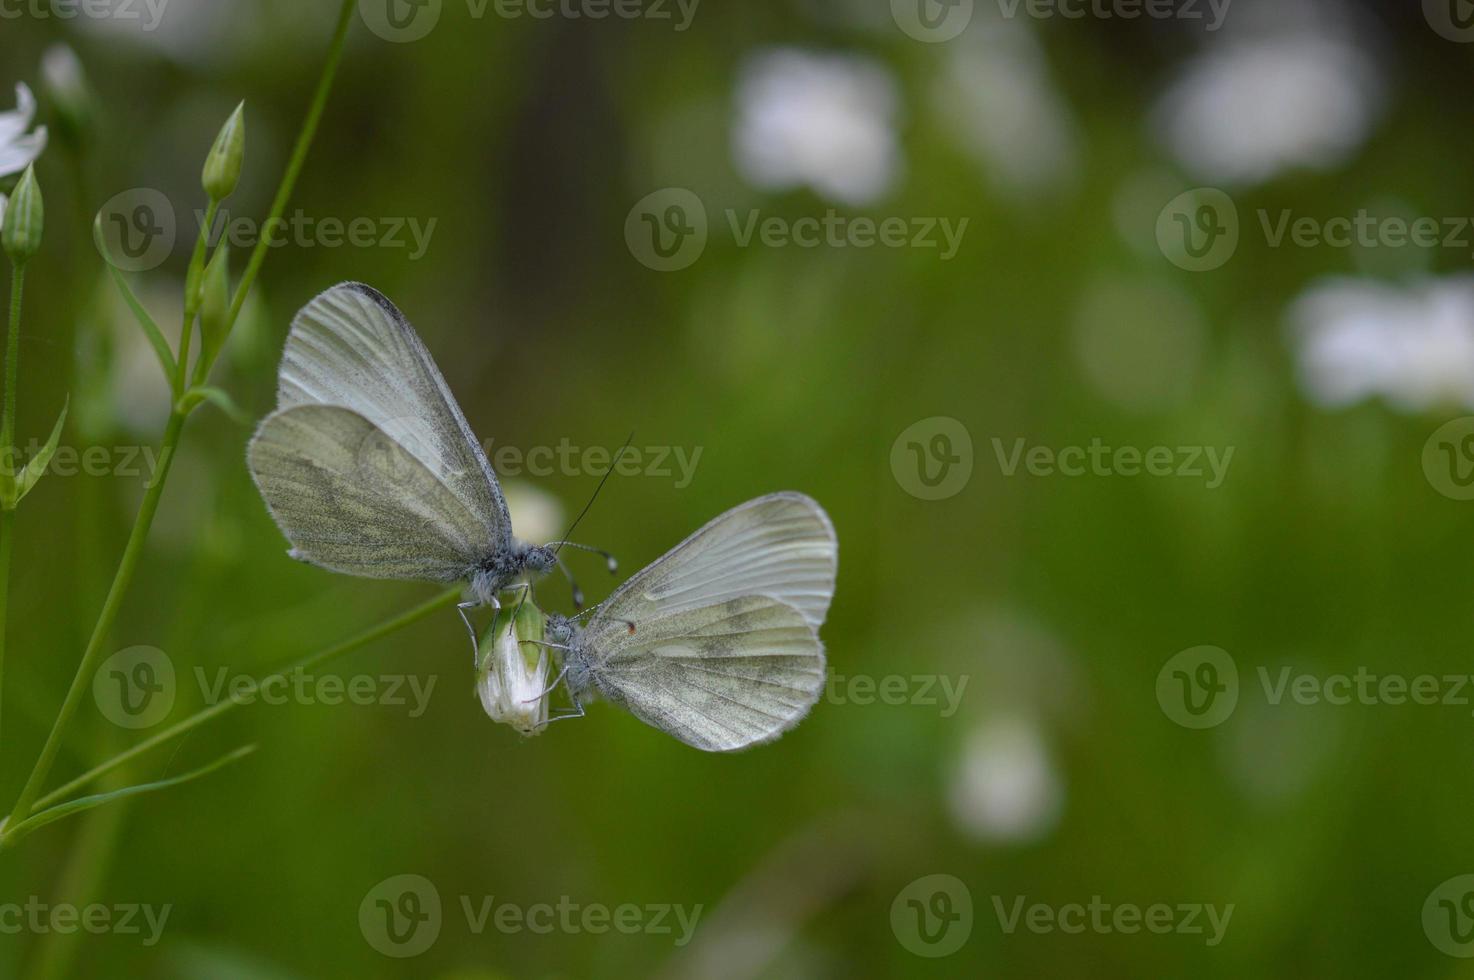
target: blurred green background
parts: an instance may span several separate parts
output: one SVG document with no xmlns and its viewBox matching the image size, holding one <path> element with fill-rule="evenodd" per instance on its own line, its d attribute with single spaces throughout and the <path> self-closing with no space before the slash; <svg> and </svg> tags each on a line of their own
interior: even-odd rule
<svg viewBox="0 0 1474 980">
<path fill-rule="evenodd" d="M 288 216 L 434 224 L 425 249 L 298 240 L 270 252 L 252 305 L 215 377 L 254 421 L 273 407 L 275 365 L 293 311 L 334 282 L 362 279 L 389 294 L 416 324 L 480 437 L 496 447 L 662 447 L 700 454 L 689 482 L 676 465 L 612 479 L 577 533 L 638 569 L 723 509 L 768 490 L 801 489 L 829 509 L 842 542 L 838 589 L 824 633 L 834 682 L 809 719 L 777 743 L 733 756 L 705 756 L 603 704 L 528 741 L 487 719 L 475 698 L 462 625 L 446 610 L 325 670 L 435 684 L 427 704 L 250 705 L 129 767 L 130 782 L 182 772 L 248 742 L 261 751 L 208 779 L 43 829 L 0 859 L 0 902 L 170 906 L 162 936 L 0 930 L 0 976 L 283 978 L 311 977 L 1472 976 L 1457 883 L 1447 908 L 1436 889 L 1474 869 L 1474 708 L 1442 678 L 1470 671 L 1473 506 L 1439 468 L 1474 464 L 1434 431 L 1474 410 L 1474 231 L 1445 242 L 1474 211 L 1468 83 L 1474 55 L 1452 5 L 1234 1 L 1215 30 L 1203 3 L 1129 20 L 1107 4 L 1077 19 L 992 0 L 949 6 L 838 0 L 627 7 L 642 16 L 532 16 L 519 7 L 445 2 L 393 8 L 435 23 L 412 43 L 385 39 L 382 5 L 366 2 Z M 21 347 L 20 436 L 42 438 L 69 391 L 68 446 L 155 446 L 168 404 L 151 355 L 114 295 L 87 229 L 93 213 L 132 188 L 160 191 L 174 208 L 177 243 L 160 264 L 130 277 L 163 324 L 176 324 L 205 151 L 236 102 L 246 99 L 247 167 L 230 214 L 264 216 L 320 68 L 337 5 L 325 0 L 168 0 L 160 16 L 63 17 L 42 1 L 0 7 L 0 107 L 15 80 L 35 89 L 51 142 L 37 165 L 48 208 L 45 249 L 30 267 Z M 250 428 L 209 407 L 192 418 L 147 553 L 109 644 L 162 649 L 177 671 L 171 722 L 203 705 L 197 674 L 252 675 L 350 635 L 433 595 L 433 586 L 352 580 L 290 561 L 243 465 Z M 0 796 L 12 801 L 64 695 L 142 494 L 143 475 L 47 477 L 18 512 Z M 741 243 L 728 220 L 821 218 L 968 222 L 954 256 L 937 247 Z M 485 898 L 498 905 L 701 906 L 695 935 L 475 928 Z M 1005 927 L 1020 895 L 1026 905 L 1233 905 L 1223 935 Z M 1007 465 L 1018 440 L 1056 455 L 1070 446 L 1234 450 L 1223 477 L 1060 473 Z M 424 877 L 442 902 L 438 936 L 416 957 L 385 956 L 359 918 L 388 878 Z M 1273 682 L 1292 675 L 1433 675 L 1454 704 L 1273 703 Z M 1223 648 L 1238 668 L 1236 707 L 1200 730 L 1174 722 L 1168 659 L 1203 644 Z M 544 475 L 503 471 L 511 493 L 556 534 L 591 494 L 601 470 L 584 454 Z M 1275 240 L 1282 216 L 1325 221 L 1436 219 L 1437 245 Z M 706 215 L 706 245 L 663 272 L 639 244 L 644 212 L 663 221 L 670 187 L 693 191 Z M 1237 249 L 1200 270 L 1173 240 L 1175 197 L 1204 186 L 1228 194 L 1231 214 L 1190 199 L 1186 219 L 1237 219 Z M 66 743 L 51 786 L 149 734 L 113 725 L 89 696 Z M 56 43 L 74 49 L 92 85 L 93 127 L 73 140 L 40 67 Z M 953 482 L 931 500 L 912 452 L 929 452 L 943 417 Z M 610 587 L 597 559 L 573 559 L 593 599 Z M 567 586 L 549 579 L 544 602 L 566 610 Z M 916 937 L 921 914 L 955 951 Z M 900 697 L 866 698 L 890 676 Z"/>
</svg>

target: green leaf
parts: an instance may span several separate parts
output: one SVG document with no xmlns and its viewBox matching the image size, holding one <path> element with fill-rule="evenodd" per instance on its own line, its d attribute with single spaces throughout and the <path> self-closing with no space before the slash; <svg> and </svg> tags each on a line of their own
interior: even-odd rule
<svg viewBox="0 0 1474 980">
<path fill-rule="evenodd" d="M 238 749 L 202 767 L 175 777 L 80 798 L 35 813 L 0 835 L 0 850 L 8 848 L 33 831 L 56 821 L 114 801 L 161 790 L 186 783 L 210 774 L 254 752 L 258 746 L 253 744 Z"/>
<path fill-rule="evenodd" d="M 209 401 L 221 409 L 229 418 L 241 424 L 248 424 L 249 418 L 245 413 L 223 389 L 211 386 L 196 386 L 189 389 L 180 400 L 180 407 L 186 414 L 205 401 Z"/>
<path fill-rule="evenodd" d="M 113 280 L 126 303 L 139 323 L 153 348 L 164 372 L 165 377 L 172 386 L 177 367 L 172 351 L 161 330 L 138 300 L 119 269 L 113 262 L 103 235 L 100 212 L 94 220 L 94 239 L 96 246 L 103 257 Z"/>
<path fill-rule="evenodd" d="M 13 503 L 18 504 L 39 481 L 57 448 L 69 406 L 68 396 L 46 443 L 27 464 L 19 476 Z"/>
</svg>

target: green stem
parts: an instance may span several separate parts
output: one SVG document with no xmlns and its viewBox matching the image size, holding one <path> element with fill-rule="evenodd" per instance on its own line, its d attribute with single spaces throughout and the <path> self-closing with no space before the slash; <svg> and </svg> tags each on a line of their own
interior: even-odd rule
<svg viewBox="0 0 1474 980">
<path fill-rule="evenodd" d="M 8 600 L 9 574 L 13 544 L 15 512 L 7 508 L 0 508 L 0 699 L 3 699 L 3 680 L 6 645 L 5 634 L 8 623 Z M 5 759 L 0 756 L 0 764 Z"/>
<path fill-rule="evenodd" d="M 22 303 L 24 276 L 24 264 L 12 263 L 12 287 L 10 297 L 5 372 L 6 379 L 3 408 L 3 413 L 0 417 L 0 450 L 5 452 L 5 464 L 10 476 L 15 471 L 15 461 L 11 452 L 15 428 L 16 401 L 17 395 L 19 325 Z"/>
<path fill-rule="evenodd" d="M 19 327 L 24 279 L 23 263 L 13 263 L 6 352 L 4 401 L 0 414 L 0 466 L 5 470 L 1 478 L 6 489 L 0 502 L 0 704 L 3 704 L 3 680 L 8 620 L 8 592 L 15 519 L 9 498 L 15 487 L 14 479 L 18 466 L 13 446 L 17 395 Z"/>
<path fill-rule="evenodd" d="M 347 32 L 356 8 L 355 0 L 344 0 L 336 30 L 323 71 L 283 179 L 271 208 L 270 215 L 262 229 L 233 299 L 226 322 L 227 336 L 237 319 L 263 262 L 276 224 L 283 214 L 316 132 L 342 55 Z"/>
<path fill-rule="evenodd" d="M 447 608 L 460 598 L 461 590 L 457 588 L 446 591 L 427 601 L 339 643 L 307 655 L 232 694 L 231 698 L 205 708 L 103 762 L 36 801 L 36 808 L 48 807 L 64 799 L 101 776 L 151 750 L 188 732 L 207 721 L 225 713 L 245 702 L 249 702 L 264 685 L 285 679 L 292 673 L 317 667 L 401 629 L 443 608 Z M 18 821 L 13 815 L 8 824 L 14 826 Z"/>
<path fill-rule="evenodd" d="M 71 686 L 41 752 L 12 811 L 10 826 L 18 824 L 29 812 L 55 760 L 63 730 L 80 703 L 103 652 L 103 640 L 111 628 L 131 581 L 159 503 L 186 416 L 177 409 L 171 413 L 160 448 L 160 466 L 153 482 L 148 487 L 108 594 Z M 356 6 L 355 0 L 343 0 L 340 17 L 319 82 L 291 160 L 280 185 L 265 231 L 282 215 L 314 135 L 341 57 L 347 32 Z M 264 260 L 270 234 L 262 233 L 232 306 L 229 323 L 233 323 Z M 8 387 L 7 399 L 13 398 Z"/>
<path fill-rule="evenodd" d="M 12 826 L 27 814 L 54 762 L 65 726 L 80 705 L 104 652 L 104 640 L 111 629 L 140 560 L 148 534 L 159 505 L 184 424 L 185 416 L 176 411 L 171 413 L 161 444 L 158 473 L 148 486 L 111 586 L 69 690 L 28 779 L 12 811 Z"/>
<path fill-rule="evenodd" d="M 200 301 L 199 294 L 203 284 L 205 259 L 209 235 L 220 203 L 212 198 L 208 203 L 203 224 L 196 242 L 188 270 L 181 337 L 176 362 L 176 370 L 173 382 L 173 396 L 176 403 L 185 391 L 191 342 Z"/>
</svg>

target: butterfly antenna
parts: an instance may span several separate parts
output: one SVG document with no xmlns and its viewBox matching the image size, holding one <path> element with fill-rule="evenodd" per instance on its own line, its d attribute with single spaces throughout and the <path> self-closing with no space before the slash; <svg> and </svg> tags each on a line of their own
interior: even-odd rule
<svg viewBox="0 0 1474 980">
<path fill-rule="evenodd" d="M 615 456 L 586 505 L 554 547 L 553 552 L 556 556 L 563 545 L 571 536 L 573 532 L 590 509 L 605 484 L 614 471 L 616 465 L 622 456 L 624 451 L 630 446 L 634 434 L 633 429 Z"/>
</svg>

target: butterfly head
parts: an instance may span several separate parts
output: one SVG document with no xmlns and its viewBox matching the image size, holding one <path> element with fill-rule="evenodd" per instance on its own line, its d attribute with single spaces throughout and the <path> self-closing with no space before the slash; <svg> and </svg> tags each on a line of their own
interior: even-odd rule
<svg viewBox="0 0 1474 980">
<path fill-rule="evenodd" d="M 523 552 L 522 561 L 525 571 L 535 574 L 543 574 L 553 569 L 557 563 L 557 557 L 553 549 L 543 546 L 530 546 Z"/>
<path fill-rule="evenodd" d="M 560 614 L 552 613 L 547 616 L 544 629 L 544 633 L 548 642 L 568 647 L 574 637 L 576 627 L 572 620 Z"/>
</svg>

